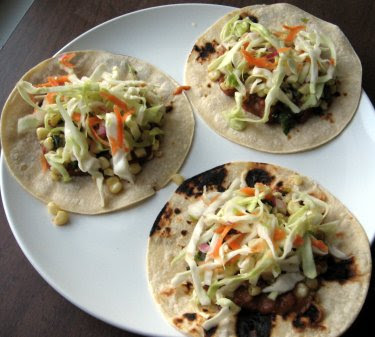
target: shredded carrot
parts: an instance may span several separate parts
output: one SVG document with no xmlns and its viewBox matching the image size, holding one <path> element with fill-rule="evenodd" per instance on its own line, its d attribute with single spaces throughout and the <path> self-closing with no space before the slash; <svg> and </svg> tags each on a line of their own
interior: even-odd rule
<svg viewBox="0 0 375 337">
<path fill-rule="evenodd" d="M 241 233 L 233 240 L 228 242 L 228 246 L 233 250 L 239 249 L 241 247 L 241 243 L 244 238 L 246 234 L 245 233 Z"/>
<path fill-rule="evenodd" d="M 191 86 L 184 85 L 186 86 L 181 86 L 177 87 L 175 91 L 174 90 L 173 95 L 177 95 L 181 94 L 184 90 L 190 90 L 191 88 Z"/>
<path fill-rule="evenodd" d="M 136 110 L 132 109 L 130 110 L 129 110 L 122 116 L 123 122 L 126 122 L 127 118 L 136 112 L 134 111 Z"/>
<path fill-rule="evenodd" d="M 102 120 L 96 117 L 88 117 L 88 124 L 91 132 L 94 138 L 102 144 L 107 147 L 111 146 L 110 145 L 107 141 L 103 140 L 102 138 L 98 136 L 95 129 L 94 130 L 94 126 L 99 124 L 103 122 Z"/>
<path fill-rule="evenodd" d="M 72 119 L 77 122 L 80 122 L 81 120 L 81 114 L 77 112 L 74 112 L 72 115 Z"/>
<path fill-rule="evenodd" d="M 38 84 L 37 83 L 36 87 L 52 87 L 61 85 L 67 82 L 70 82 L 68 76 L 66 75 L 62 76 L 48 76 L 47 78 L 47 82 Z"/>
<path fill-rule="evenodd" d="M 255 188 L 248 187 L 244 187 L 240 189 L 240 191 L 241 193 L 246 195 L 249 196 L 254 196 L 255 194 Z"/>
<path fill-rule="evenodd" d="M 246 46 L 247 48 L 248 42 L 246 42 L 241 49 L 241 52 L 245 59 L 248 64 L 252 66 L 255 66 L 268 69 L 273 69 L 276 67 L 276 63 L 269 62 L 267 58 L 265 57 L 259 57 L 259 58 L 252 55 L 253 54 L 245 50 Z"/>
<path fill-rule="evenodd" d="M 302 244 L 303 246 L 304 241 L 302 236 L 298 234 L 297 234 L 293 242 L 293 245 L 297 247 L 301 246 Z"/>
<path fill-rule="evenodd" d="M 215 258 L 217 258 L 219 255 L 219 250 L 223 243 L 223 241 L 225 237 L 228 233 L 236 224 L 231 224 L 233 225 L 224 225 L 220 227 L 222 227 L 220 236 L 216 244 L 212 253 L 210 254 Z M 219 226 L 218 230 L 220 228 Z"/>
<path fill-rule="evenodd" d="M 330 57 L 329 62 L 331 65 L 335 65 L 335 61 L 332 57 L 331 59 Z"/>
<path fill-rule="evenodd" d="M 223 225 L 219 227 L 214 231 L 214 232 L 218 234 L 221 234 L 223 231 L 227 226 Z"/>
<path fill-rule="evenodd" d="M 53 77 L 51 76 L 47 77 L 47 81 L 52 82 L 54 82 L 58 84 L 59 85 L 63 84 L 67 82 L 71 82 L 70 81 L 67 75 L 62 75 L 64 76 L 53 76 Z"/>
<path fill-rule="evenodd" d="M 41 153 L 40 158 L 41 165 L 42 167 L 42 171 L 45 172 L 49 169 L 49 165 L 43 153 Z"/>
<path fill-rule="evenodd" d="M 111 149 L 113 156 L 119 149 L 117 139 L 116 139 L 112 137 L 108 137 Z"/>
<path fill-rule="evenodd" d="M 59 59 L 60 63 L 69 68 L 73 68 L 75 66 L 71 63 L 69 62 L 77 55 L 74 53 L 69 53 L 62 55 Z"/>
<path fill-rule="evenodd" d="M 300 31 L 305 29 L 306 28 L 304 25 L 296 26 L 288 26 L 284 25 L 282 26 L 290 32 L 288 33 L 287 37 L 283 40 L 288 43 L 293 42 L 296 36 Z"/>
<path fill-rule="evenodd" d="M 277 49 L 277 51 L 279 54 L 285 52 L 289 51 L 290 50 L 292 49 L 289 47 L 284 47 L 282 48 Z"/>
<path fill-rule="evenodd" d="M 313 240 L 311 242 L 313 246 L 321 250 L 321 251 L 328 252 L 328 248 L 326 244 L 323 241 L 315 239 L 311 239 Z"/>
<path fill-rule="evenodd" d="M 283 229 L 277 228 L 274 229 L 273 239 L 274 241 L 278 241 L 284 239 L 286 237 L 286 233 Z"/>
<path fill-rule="evenodd" d="M 55 99 L 57 94 L 52 92 L 48 93 L 47 93 L 46 97 L 45 97 L 47 101 L 49 104 L 53 104 L 55 103 Z"/>
<path fill-rule="evenodd" d="M 119 107 L 125 112 L 127 112 L 129 109 L 126 103 L 121 100 L 115 96 L 106 92 L 102 91 L 98 94 L 100 94 L 100 96 L 107 100 L 111 101 L 113 103 Z"/>
<path fill-rule="evenodd" d="M 116 105 L 114 105 L 114 112 L 116 116 L 117 122 L 117 143 L 118 149 L 123 149 L 127 152 L 129 152 L 129 149 L 126 147 L 124 147 L 124 143 L 123 134 L 124 131 L 123 118 L 121 114 L 120 108 Z"/>
</svg>

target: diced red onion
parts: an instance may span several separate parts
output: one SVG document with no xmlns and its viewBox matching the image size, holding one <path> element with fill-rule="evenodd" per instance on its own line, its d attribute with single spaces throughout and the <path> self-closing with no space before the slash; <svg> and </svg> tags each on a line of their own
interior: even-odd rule
<svg viewBox="0 0 375 337">
<path fill-rule="evenodd" d="M 279 55 L 279 54 L 275 48 L 270 48 L 267 50 L 271 53 L 269 54 L 267 54 L 266 57 L 268 59 L 274 58 L 274 57 Z"/>
<path fill-rule="evenodd" d="M 209 244 L 205 243 L 203 243 L 199 245 L 198 248 L 201 252 L 206 253 L 208 252 L 210 248 Z"/>
<path fill-rule="evenodd" d="M 97 135 L 103 138 L 106 137 L 106 130 L 104 124 L 100 124 L 98 129 L 97 130 Z"/>
<path fill-rule="evenodd" d="M 276 198 L 275 199 L 275 203 L 276 207 L 281 213 L 286 214 L 286 210 L 287 210 L 285 202 L 283 200 Z"/>
</svg>

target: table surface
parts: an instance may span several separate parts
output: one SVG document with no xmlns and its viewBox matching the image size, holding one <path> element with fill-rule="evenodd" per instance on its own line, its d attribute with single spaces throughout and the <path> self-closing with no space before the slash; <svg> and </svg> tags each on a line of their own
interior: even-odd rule
<svg viewBox="0 0 375 337">
<path fill-rule="evenodd" d="M 48 285 L 33 268 L 22 253 L 13 237 L 1 204 L 0 211 L 0 335 L 13 337 L 36 336 L 72 337 L 81 336 L 99 337 L 114 336 L 128 337 L 138 335 L 118 329 L 100 321 L 83 312 L 66 300 Z M 93 0 L 82 1 L 66 0 L 53 1 L 49 0 L 35 0 L 33 4 L 18 25 L 0 52 L 0 75 L 1 81 L 0 106 L 3 106 L 7 96 L 19 78 L 32 66 L 49 57 L 78 35 L 99 24 L 117 16 L 141 9 L 166 4 L 181 3 L 185 1 L 155 1 Z M 319 1 L 289 1 L 289 2 L 323 19 L 334 23 L 341 27 L 361 59 L 363 68 L 363 87 L 373 104 L 375 103 L 375 63 L 373 62 L 375 46 L 373 35 L 375 31 L 375 2 L 371 0 Z M 365 331 L 375 311 L 375 286 L 373 281 L 370 285 L 370 289 L 365 305 L 357 319 L 344 336 L 369 335 Z M 204 1 L 204 2 L 241 7 L 257 3 L 254 1 L 221 1 Z M 375 245 L 372 245 L 372 257 L 375 253 Z M 275 1 L 264 1 L 260 3 L 274 3 Z"/>
</svg>

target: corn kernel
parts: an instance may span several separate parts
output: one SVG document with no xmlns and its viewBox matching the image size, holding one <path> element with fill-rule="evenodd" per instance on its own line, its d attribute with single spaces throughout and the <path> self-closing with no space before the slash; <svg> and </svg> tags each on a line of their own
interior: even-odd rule
<svg viewBox="0 0 375 337">
<path fill-rule="evenodd" d="M 99 157 L 98 159 L 100 163 L 101 169 L 104 170 L 110 167 L 110 164 L 107 158 L 103 157 Z"/>
<path fill-rule="evenodd" d="M 300 284 L 299 282 L 294 290 L 294 294 L 295 294 L 297 298 L 304 298 L 308 295 L 309 291 L 308 287 L 303 283 L 301 282 Z"/>
<path fill-rule="evenodd" d="M 114 194 L 116 194 L 120 192 L 122 190 L 123 186 L 121 183 L 122 182 L 116 182 L 118 183 L 114 183 L 114 184 L 109 186 L 109 191 Z"/>
<path fill-rule="evenodd" d="M 53 223 L 58 226 L 62 226 L 68 223 L 69 219 L 69 215 L 66 211 L 60 210 L 59 210 L 53 220 Z"/>
<path fill-rule="evenodd" d="M 53 215 L 57 215 L 57 212 L 60 210 L 58 206 L 53 202 L 50 202 L 47 204 L 48 212 Z"/>
<path fill-rule="evenodd" d="M 260 294 L 262 290 L 260 287 L 256 286 L 250 286 L 249 289 L 249 294 L 252 296 L 256 296 Z"/>
<path fill-rule="evenodd" d="M 64 148 L 63 147 L 59 147 L 56 151 L 56 154 L 61 157 L 62 157 L 63 152 Z"/>
<path fill-rule="evenodd" d="M 48 137 L 44 140 L 43 145 L 44 147 L 47 151 L 48 152 L 52 150 L 53 150 L 54 146 L 54 143 L 52 137 Z"/>
<path fill-rule="evenodd" d="M 141 172 L 142 168 L 140 164 L 138 163 L 133 163 L 129 165 L 129 170 L 131 173 L 131 174 L 135 175 Z"/>
<path fill-rule="evenodd" d="M 211 81 L 216 81 L 220 78 L 221 74 L 222 73 L 218 70 L 214 70 L 216 71 L 212 71 L 208 73 L 208 77 L 209 77 Z"/>
<path fill-rule="evenodd" d="M 48 129 L 47 129 L 43 127 L 40 127 L 36 129 L 37 139 L 41 141 L 42 140 L 46 139 L 48 135 L 49 132 Z"/>
<path fill-rule="evenodd" d="M 107 186 L 113 185 L 114 184 L 118 182 L 119 182 L 119 178 L 115 176 L 112 177 L 108 178 L 107 177 L 106 182 L 105 180 Z"/>
<path fill-rule="evenodd" d="M 104 170 L 103 171 L 104 175 L 112 177 L 113 175 L 114 177 L 114 172 L 112 168 L 108 168 Z"/>
<path fill-rule="evenodd" d="M 174 183 L 178 185 L 181 185 L 184 181 L 184 177 L 179 174 L 175 173 L 177 174 L 174 174 L 171 178 Z"/>
<path fill-rule="evenodd" d="M 53 127 L 57 126 L 57 124 L 61 121 L 61 117 L 60 114 L 56 114 L 52 116 L 49 120 L 49 124 Z"/>
<path fill-rule="evenodd" d="M 141 158 L 146 156 L 147 154 L 145 149 L 143 148 L 136 148 L 134 151 L 134 152 L 136 156 L 136 157 Z"/>
<path fill-rule="evenodd" d="M 111 177 L 107 179 L 106 180 L 106 184 L 108 188 L 111 193 L 115 194 L 119 193 L 122 189 L 122 184 L 119 179 L 120 178 L 113 176 L 115 177 Z"/>
</svg>

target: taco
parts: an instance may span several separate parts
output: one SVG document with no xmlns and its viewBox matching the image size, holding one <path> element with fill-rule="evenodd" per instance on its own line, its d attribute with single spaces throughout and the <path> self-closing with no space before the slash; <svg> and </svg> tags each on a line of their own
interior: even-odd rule
<svg viewBox="0 0 375 337">
<path fill-rule="evenodd" d="M 185 83 L 191 87 L 188 95 L 196 111 L 213 130 L 232 141 L 257 150 L 274 153 L 289 153 L 312 149 L 329 141 L 340 134 L 355 114 L 361 94 L 362 67 L 359 59 L 346 37 L 337 26 L 319 19 L 294 6 L 287 4 L 275 4 L 271 5 L 255 5 L 233 11 L 216 22 L 197 40 L 188 58 L 185 69 Z"/>
<path fill-rule="evenodd" d="M 178 330 L 190 336 L 336 336 L 344 332 L 358 315 L 367 294 L 371 270 L 371 258 L 368 239 L 362 227 L 346 207 L 327 191 L 308 178 L 282 167 L 262 163 L 244 162 L 233 162 L 212 169 L 185 181 L 177 190 L 161 211 L 152 228 L 149 239 L 147 261 L 149 282 L 153 296 L 167 319 Z"/>
<path fill-rule="evenodd" d="M 53 201 L 61 208 L 68 211 L 87 214 L 105 213 L 131 205 L 148 197 L 167 184 L 173 174 L 179 170 L 190 147 L 194 130 L 194 120 L 191 108 L 185 94 L 173 95 L 179 84 L 150 64 L 129 56 L 117 55 L 101 51 L 77 51 L 56 56 L 39 64 L 24 75 L 10 95 L 3 109 L 1 121 L 1 139 L 5 161 L 14 177 L 29 192 L 46 203 Z"/>
</svg>

